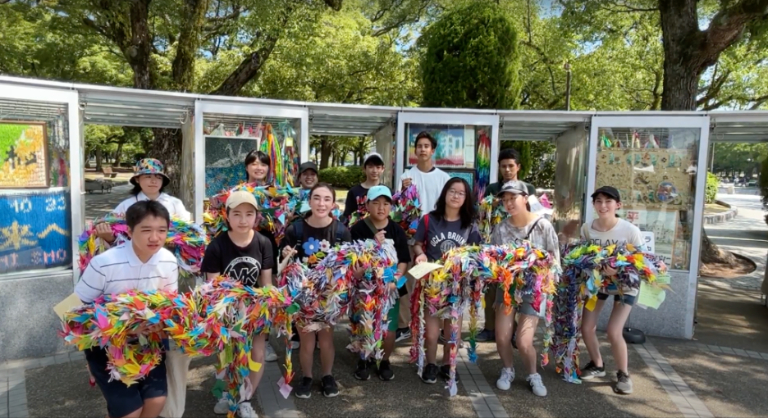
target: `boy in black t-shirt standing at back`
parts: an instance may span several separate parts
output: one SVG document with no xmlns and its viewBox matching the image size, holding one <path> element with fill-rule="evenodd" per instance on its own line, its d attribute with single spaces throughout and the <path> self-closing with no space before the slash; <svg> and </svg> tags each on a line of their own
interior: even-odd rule
<svg viewBox="0 0 768 418">
<path fill-rule="evenodd" d="M 390 190 L 386 186 L 378 185 L 368 189 L 366 206 L 369 216 L 353 225 L 351 229 L 352 240 L 359 240 L 374 239 L 380 243 L 391 241 L 397 253 L 397 272 L 393 281 L 389 285 L 392 291 L 398 289 L 400 293 L 396 303 L 387 314 L 388 328 L 384 341 L 384 355 L 379 367 L 378 373 L 381 380 L 388 381 L 394 378 L 389 359 L 395 347 L 395 340 L 398 323 L 398 315 L 400 307 L 400 298 L 407 293 L 404 274 L 408 264 L 411 260 L 407 237 L 401 226 L 390 220 L 389 215 L 391 210 L 392 198 Z M 353 376 L 360 380 L 368 380 L 370 376 L 368 370 L 368 363 L 361 359 Z"/>
<path fill-rule="evenodd" d="M 379 153 L 373 152 L 364 157 L 363 167 L 366 177 L 364 182 L 351 188 L 348 193 L 346 198 L 344 211 L 342 216 L 344 223 L 351 227 L 348 223 L 350 216 L 362 206 L 363 202 L 367 196 L 368 191 L 373 187 L 379 185 L 381 180 L 381 176 L 384 171 L 384 162 L 382 157 Z"/>
<path fill-rule="evenodd" d="M 247 286 L 263 287 L 272 285 L 272 271 L 274 260 L 272 250 L 272 245 L 268 239 L 254 230 L 258 211 L 258 205 L 253 195 L 246 191 L 236 191 L 229 196 L 226 203 L 228 231 L 217 236 L 206 249 L 201 269 L 210 280 L 222 274 Z M 266 334 L 253 335 L 251 358 L 256 363 L 263 364 L 265 359 Z M 250 396 L 238 404 L 238 413 L 241 418 L 254 418 L 258 417 L 250 402 Z M 251 396 L 255 394 L 264 371 L 263 366 L 258 372 L 250 371 L 248 377 L 253 389 Z M 229 405 L 226 396 L 218 401 L 214 408 L 214 414 L 227 414 Z"/>
</svg>

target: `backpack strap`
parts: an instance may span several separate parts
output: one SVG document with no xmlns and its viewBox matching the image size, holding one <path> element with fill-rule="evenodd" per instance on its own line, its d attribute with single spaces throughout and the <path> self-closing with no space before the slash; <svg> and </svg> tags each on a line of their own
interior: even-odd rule
<svg viewBox="0 0 768 418">
<path fill-rule="evenodd" d="M 293 223 L 295 235 L 296 235 L 297 246 L 301 245 L 303 241 L 303 226 L 304 220 L 303 218 L 299 218 L 298 220 Z"/>
<path fill-rule="evenodd" d="M 334 219 L 335 227 L 335 240 L 334 245 L 341 242 L 343 239 L 343 235 L 345 231 L 345 227 L 342 223 L 335 220 Z"/>
<path fill-rule="evenodd" d="M 543 217 L 539 217 L 533 224 L 529 230 L 528 231 L 524 239 L 525 240 L 529 240 L 529 238 L 536 226 L 542 218 Z"/>
</svg>

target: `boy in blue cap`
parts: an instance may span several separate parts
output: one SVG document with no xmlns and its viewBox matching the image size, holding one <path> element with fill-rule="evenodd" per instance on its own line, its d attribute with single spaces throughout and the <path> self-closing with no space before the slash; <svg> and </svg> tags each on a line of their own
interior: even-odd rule
<svg viewBox="0 0 768 418">
<path fill-rule="evenodd" d="M 351 234 L 352 240 L 359 240 L 374 239 L 381 244 L 389 240 L 396 250 L 398 260 L 395 281 L 390 283 L 391 291 L 396 289 L 400 292 L 396 304 L 391 308 L 387 315 L 389 322 L 388 329 L 384 341 L 384 356 L 378 369 L 378 373 L 381 380 L 388 381 L 394 378 L 389 359 L 395 347 L 395 339 L 398 323 L 398 314 L 400 306 L 399 299 L 407 293 L 404 274 L 408 264 L 411 260 L 407 237 L 401 226 L 389 219 L 392 203 L 392 194 L 387 186 L 378 185 L 370 188 L 367 194 L 366 209 L 370 215 L 351 227 Z M 366 361 L 360 360 L 354 375 L 358 380 L 368 380 L 370 376 L 368 369 L 369 365 Z"/>
</svg>

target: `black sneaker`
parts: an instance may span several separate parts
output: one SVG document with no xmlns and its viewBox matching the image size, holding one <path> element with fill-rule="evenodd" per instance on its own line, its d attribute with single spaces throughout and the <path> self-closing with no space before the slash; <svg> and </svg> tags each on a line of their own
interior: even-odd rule
<svg viewBox="0 0 768 418">
<path fill-rule="evenodd" d="M 396 342 L 400 342 L 404 340 L 410 339 L 412 335 L 410 329 L 408 328 L 398 328 L 396 331 Z"/>
<path fill-rule="evenodd" d="M 325 397 L 335 397 L 339 394 L 339 390 L 335 378 L 331 375 L 327 375 L 322 378 L 322 392 Z"/>
<path fill-rule="evenodd" d="M 597 367 L 593 361 L 591 361 L 582 369 L 580 378 L 583 380 L 591 380 L 598 377 L 602 377 L 606 376 L 605 367 Z"/>
<path fill-rule="evenodd" d="M 303 377 L 301 383 L 295 387 L 294 393 L 297 398 L 304 399 L 310 399 L 311 395 L 313 380 L 311 377 Z"/>
<path fill-rule="evenodd" d="M 495 331 L 493 330 L 484 329 L 479 333 L 477 334 L 476 341 L 481 342 L 486 342 L 495 341 Z"/>
<path fill-rule="evenodd" d="M 442 365 L 440 368 L 440 375 L 446 382 L 450 380 L 450 365 Z M 459 375 L 458 371 L 456 371 L 455 376 L 456 382 L 459 382 Z"/>
<path fill-rule="evenodd" d="M 378 374 L 381 380 L 385 381 L 389 381 L 394 379 L 394 373 L 392 369 L 391 370 L 391 365 L 389 360 L 381 360 L 378 370 Z"/>
<path fill-rule="evenodd" d="M 370 374 L 368 368 L 369 363 L 367 361 L 360 359 L 358 361 L 357 368 L 354 373 L 354 377 L 359 380 L 369 380 Z"/>
<path fill-rule="evenodd" d="M 436 383 L 437 379 L 438 372 L 438 368 L 435 364 L 429 363 L 425 368 L 422 373 L 421 377 L 423 382 L 430 384 Z"/>
</svg>

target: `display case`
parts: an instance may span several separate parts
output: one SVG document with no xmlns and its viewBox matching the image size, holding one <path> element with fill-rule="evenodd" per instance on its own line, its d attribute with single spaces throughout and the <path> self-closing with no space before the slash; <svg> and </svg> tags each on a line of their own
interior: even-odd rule
<svg viewBox="0 0 768 418">
<path fill-rule="evenodd" d="M 620 217 L 638 226 L 642 233 L 649 251 L 662 257 L 672 272 L 671 291 L 666 302 L 659 311 L 647 311 L 633 315 L 633 320 L 649 321 L 641 328 L 653 335 L 675 336 L 689 338 L 692 333 L 693 317 L 698 269 L 706 175 L 706 169 L 699 170 L 700 163 L 706 161 L 709 126 L 709 119 L 705 114 L 691 116 L 633 116 L 629 117 L 595 116 L 592 120 L 588 190 L 584 206 L 587 210 L 586 222 L 591 222 L 595 217 L 590 195 L 596 189 L 602 186 L 612 186 L 620 190 L 622 206 L 618 212 Z M 669 312 L 669 321 L 660 322 L 657 315 L 662 312 Z"/>
<path fill-rule="evenodd" d="M 71 270 L 73 265 L 73 254 L 78 247 L 71 231 L 81 226 L 80 210 L 73 212 L 73 199 L 78 202 L 81 176 L 79 169 L 76 178 L 78 187 L 72 188 L 70 170 L 74 166 L 71 158 L 69 102 L 63 101 L 64 96 L 76 100 L 77 95 L 64 95 L 59 103 L 47 95 L 31 95 L 37 89 L 25 89 L 24 99 L 13 97 L 13 89 L 9 87 L 0 96 L 0 205 L 3 209 L 0 213 L 0 277 L 39 276 L 44 270 Z M 46 98 L 45 102 L 28 99 L 31 97 Z"/>
<path fill-rule="evenodd" d="M 497 166 L 496 158 L 492 156 L 494 150 L 497 154 L 499 115 L 479 114 L 461 114 L 401 112 L 398 117 L 398 127 L 396 185 L 405 169 L 416 165 L 415 141 L 418 134 L 423 131 L 429 132 L 437 141 L 437 147 L 433 156 L 433 164 L 453 177 L 459 177 L 464 179 L 473 187 L 476 194 L 481 196 L 485 188 L 495 177 Z"/>
<path fill-rule="evenodd" d="M 308 112 L 306 108 L 298 107 L 284 107 L 225 103 L 214 103 L 202 101 L 197 103 L 195 121 L 195 181 L 196 185 L 195 216 L 200 222 L 208 198 L 241 183 L 247 179 L 243 162 L 250 151 L 263 150 L 271 157 L 273 166 L 277 167 L 277 174 L 270 182 L 281 186 L 293 184 L 299 163 L 308 157 Z"/>
</svg>

